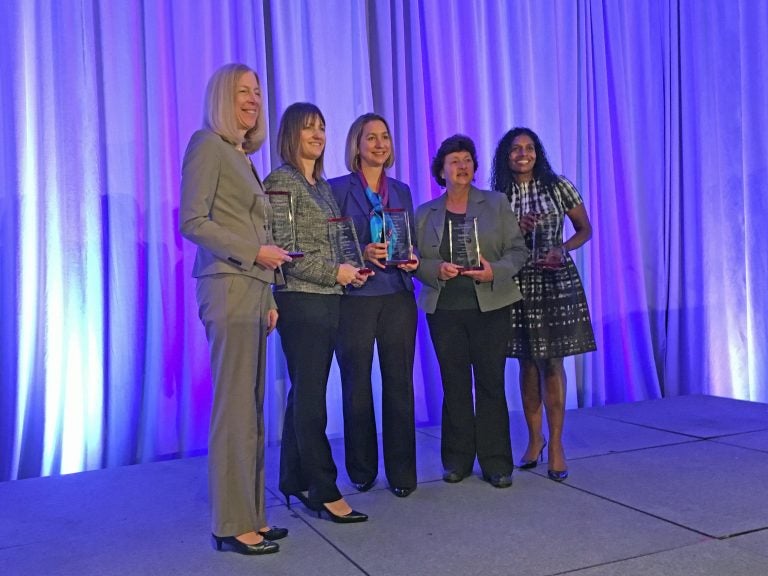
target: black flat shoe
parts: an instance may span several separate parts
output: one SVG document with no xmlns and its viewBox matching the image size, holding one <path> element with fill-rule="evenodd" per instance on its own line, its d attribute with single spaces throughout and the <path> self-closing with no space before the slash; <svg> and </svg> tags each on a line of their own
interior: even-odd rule
<svg viewBox="0 0 768 576">
<path fill-rule="evenodd" d="M 336 523 L 341 523 L 343 524 L 364 522 L 368 520 L 368 516 L 366 514 L 353 510 L 349 513 L 343 516 L 337 515 L 332 512 L 323 504 L 321 509 L 317 510 L 318 519 L 321 517 L 322 512 L 324 512 L 328 515 L 330 520 Z"/>
<path fill-rule="evenodd" d="M 213 534 L 212 535 L 216 544 L 216 549 L 220 551 L 225 543 L 230 549 L 238 553 L 246 555 L 260 555 L 274 553 L 278 552 L 279 548 L 279 544 L 270 541 L 265 539 L 257 544 L 248 544 L 239 540 L 234 536 L 219 537 Z"/>
<path fill-rule="evenodd" d="M 457 471 L 453 470 L 449 470 L 444 472 L 442 478 L 444 482 L 451 483 L 457 483 L 462 481 L 466 476 Z"/>
<path fill-rule="evenodd" d="M 404 498 L 410 495 L 416 488 L 393 487 L 391 487 L 391 490 L 394 495 L 401 498 Z"/>
<path fill-rule="evenodd" d="M 537 467 L 539 461 L 543 462 L 543 452 L 547 445 L 547 441 L 545 441 L 542 447 L 539 452 L 538 456 L 532 460 L 520 460 L 518 467 L 521 469 L 532 469 Z"/>
<path fill-rule="evenodd" d="M 361 483 L 353 483 L 353 486 L 360 492 L 365 492 L 369 490 L 374 486 L 376 482 L 376 478 L 375 478 L 367 482 Z"/>
<path fill-rule="evenodd" d="M 285 538 L 288 534 L 288 528 L 272 527 L 267 530 L 260 530 L 257 532 L 267 540 L 273 541 Z"/>
<path fill-rule="evenodd" d="M 493 486 L 497 488 L 506 488 L 511 487 L 513 482 L 511 474 L 506 474 L 497 473 L 488 475 L 483 474 L 483 479 Z"/>
<path fill-rule="evenodd" d="M 568 470 L 561 471 L 551 470 L 547 470 L 547 474 L 550 479 L 557 482 L 561 482 L 568 478 L 569 475 Z"/>
</svg>

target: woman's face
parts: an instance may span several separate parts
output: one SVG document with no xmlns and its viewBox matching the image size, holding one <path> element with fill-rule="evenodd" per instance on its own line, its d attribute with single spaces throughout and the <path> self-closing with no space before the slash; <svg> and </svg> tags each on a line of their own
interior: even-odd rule
<svg viewBox="0 0 768 576">
<path fill-rule="evenodd" d="M 260 87 L 257 79 L 254 73 L 249 71 L 241 75 L 237 83 L 235 101 L 235 109 L 238 127 L 245 132 L 255 127 L 261 110 L 262 102 Z"/>
<path fill-rule="evenodd" d="M 521 134 L 514 138 L 511 145 L 509 156 L 509 167 L 514 174 L 515 181 L 527 181 L 533 178 L 533 171 L 537 157 L 534 143 L 530 136 L 526 134 Z"/>
<path fill-rule="evenodd" d="M 470 185 L 474 178 L 474 164 L 472 156 L 469 151 L 458 151 L 446 155 L 444 159 L 443 174 L 447 187 L 466 186 Z"/>
<path fill-rule="evenodd" d="M 390 135 L 385 124 L 380 120 L 373 120 L 368 122 L 364 125 L 360 138 L 359 146 L 360 162 L 362 167 L 377 168 L 383 167 L 391 155 L 391 148 L 392 150 Z"/>
<path fill-rule="evenodd" d="M 325 132 L 325 125 L 319 116 L 309 119 L 301 131 L 300 137 L 299 154 L 300 158 L 313 161 L 317 160 L 321 155 L 324 149 L 326 139 Z"/>
</svg>

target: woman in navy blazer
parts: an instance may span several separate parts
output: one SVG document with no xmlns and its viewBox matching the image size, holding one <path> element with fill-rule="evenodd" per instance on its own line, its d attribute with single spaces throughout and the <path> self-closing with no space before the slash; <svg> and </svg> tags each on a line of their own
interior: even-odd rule
<svg viewBox="0 0 768 576">
<path fill-rule="evenodd" d="M 342 382 L 346 466 L 349 477 L 359 491 L 367 491 L 374 485 L 378 472 L 378 450 L 371 377 L 374 343 L 377 347 L 382 381 L 383 450 L 385 471 L 391 491 L 398 497 L 407 497 L 416 487 L 415 422 L 412 373 L 413 369 L 417 315 L 411 272 L 417 268 L 418 260 L 414 255 L 411 262 L 388 266 L 383 263 L 393 246 L 381 241 L 380 235 L 387 208 L 402 209 L 409 215 L 409 223 L 413 223 L 413 207 L 409 186 L 387 176 L 385 170 L 394 163 L 394 149 L 388 124 L 382 116 L 370 113 L 358 117 L 350 127 L 346 147 L 346 164 L 351 174 L 330 180 L 331 187 L 342 214 L 353 219 L 364 257 L 377 271 L 361 288 L 348 287 L 341 300 L 341 313 L 336 351 Z"/>
<path fill-rule="evenodd" d="M 477 165 L 475 146 L 471 139 L 462 135 L 454 135 L 442 143 L 432 163 L 432 174 L 439 185 L 446 188 L 445 194 L 419 207 L 417 211 L 417 242 L 420 248 L 421 262 L 416 274 L 423 285 L 419 295 L 419 305 L 426 313 L 430 334 L 439 363 L 444 393 L 442 412 L 441 455 L 444 470 L 443 481 L 457 483 L 471 474 L 476 456 L 485 480 L 497 488 L 511 487 L 513 467 L 504 377 L 506 341 L 509 328 L 509 305 L 522 298 L 513 277 L 526 262 L 528 251 L 515 218 L 503 195 L 479 190 L 472 185 Z M 471 224 L 473 220 L 476 225 L 482 270 L 471 270 L 452 263 L 448 229 L 464 223 Z"/>
</svg>

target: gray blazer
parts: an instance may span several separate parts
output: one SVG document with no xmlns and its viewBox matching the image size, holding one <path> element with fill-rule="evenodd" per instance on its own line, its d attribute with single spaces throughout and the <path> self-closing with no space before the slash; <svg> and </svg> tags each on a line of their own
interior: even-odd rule
<svg viewBox="0 0 768 576">
<path fill-rule="evenodd" d="M 466 218 L 477 217 L 478 235 L 481 255 L 490 263 L 494 274 L 493 282 L 475 282 L 474 286 L 480 308 L 484 312 L 501 308 L 523 298 L 513 278 L 527 261 L 528 251 L 516 219 L 505 196 L 497 192 L 482 191 L 472 186 L 469 193 Z M 446 193 L 439 197 L 419 206 L 416 213 L 417 237 L 421 260 L 415 275 L 423 283 L 418 298 L 418 305 L 427 313 L 435 313 L 440 293 L 446 281 L 440 280 L 438 274 L 442 261 L 439 251 L 443 236 L 446 212 Z"/>
<path fill-rule="evenodd" d="M 259 279 L 266 283 L 275 283 L 275 272 L 254 263 L 261 245 L 271 244 L 271 208 L 261 183 L 246 156 L 214 132 L 207 130 L 199 130 L 193 134 L 186 151 L 182 169 L 180 217 L 180 233 L 198 246 L 192 275 L 198 277 L 220 273 L 241 274 Z"/>
<path fill-rule="evenodd" d="M 325 294 L 343 294 L 343 288 L 336 281 L 339 265 L 330 240 L 328 219 L 340 217 L 340 212 L 327 181 L 323 179 L 318 180 L 315 186 L 311 186 L 300 172 L 288 164 L 283 164 L 269 174 L 264 183 L 268 191 L 287 191 L 291 193 L 294 206 L 294 216 L 296 236 L 296 249 L 303 252 L 304 256 L 282 266 L 283 273 L 285 277 L 285 291 Z M 285 249 L 291 249 L 289 223 L 275 220 L 273 224 L 276 243 Z"/>
</svg>

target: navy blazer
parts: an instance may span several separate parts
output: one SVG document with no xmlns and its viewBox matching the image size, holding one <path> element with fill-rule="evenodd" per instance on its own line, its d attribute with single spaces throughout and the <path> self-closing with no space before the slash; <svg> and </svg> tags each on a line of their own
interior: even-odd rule
<svg viewBox="0 0 768 576">
<path fill-rule="evenodd" d="M 343 216 L 352 218 L 361 247 L 361 253 L 367 244 L 372 242 L 369 223 L 371 206 L 359 177 L 357 174 L 351 173 L 346 175 L 329 180 L 333 194 Z M 389 208 L 404 208 L 408 213 L 412 239 L 416 251 L 416 236 L 415 231 L 413 203 L 409 187 L 404 183 L 387 176 L 387 184 Z M 413 291 L 414 287 L 411 274 L 396 268 L 392 268 L 400 274 L 407 290 Z M 377 279 L 375 274 L 366 283 L 362 288 L 353 290 L 358 294 L 365 294 L 367 287 L 370 292 L 369 284 L 375 283 Z M 379 268 L 373 267 L 377 275 L 382 272 Z"/>
<path fill-rule="evenodd" d="M 478 234 L 481 255 L 490 263 L 494 276 L 492 282 L 475 282 L 474 286 L 480 308 L 483 312 L 497 309 L 520 300 L 523 296 L 513 278 L 526 262 L 529 253 L 517 221 L 504 194 L 480 190 L 472 186 L 470 190 L 467 204 L 466 219 L 477 218 Z M 418 304 L 426 313 L 435 313 L 440 292 L 446 281 L 437 278 L 442 260 L 439 251 L 443 237 L 446 213 L 446 193 L 420 206 L 417 211 L 416 222 L 421 261 L 416 275 L 423 285 L 418 298 Z"/>
</svg>

